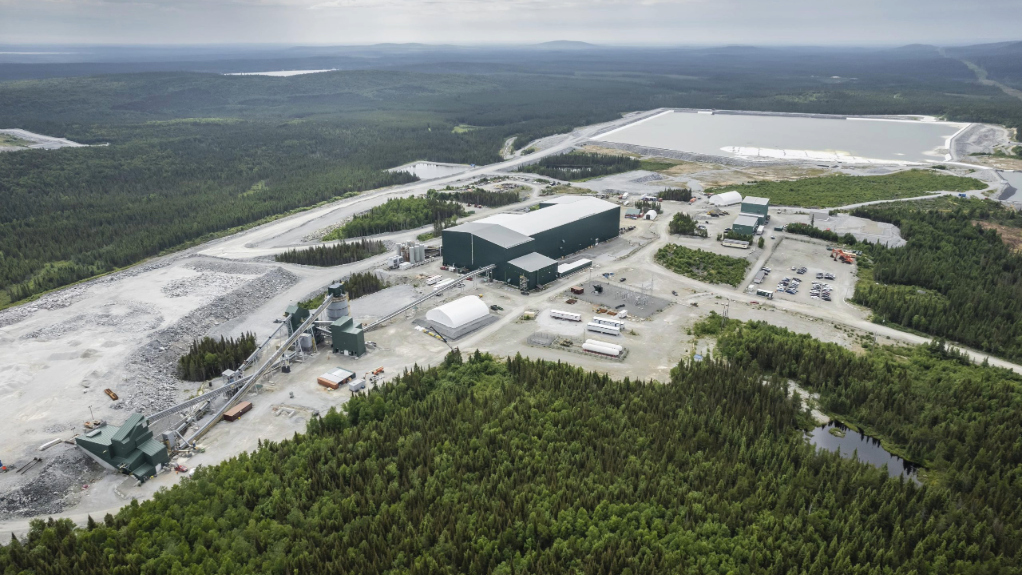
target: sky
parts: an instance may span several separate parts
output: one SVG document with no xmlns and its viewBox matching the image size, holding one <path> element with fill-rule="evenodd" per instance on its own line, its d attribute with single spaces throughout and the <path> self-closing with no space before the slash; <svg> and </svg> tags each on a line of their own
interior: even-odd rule
<svg viewBox="0 0 1022 575">
<path fill-rule="evenodd" d="M 457 44 L 522 43 L 568 40 L 614 45 L 712 45 L 733 44 L 784 45 L 896 45 L 922 43 L 946 45 L 1022 40 L 1022 0 L 715 0 L 111 0 L 0 0 L 0 44 L 215 44 L 246 43 L 339 45 L 412 42 Z"/>
</svg>

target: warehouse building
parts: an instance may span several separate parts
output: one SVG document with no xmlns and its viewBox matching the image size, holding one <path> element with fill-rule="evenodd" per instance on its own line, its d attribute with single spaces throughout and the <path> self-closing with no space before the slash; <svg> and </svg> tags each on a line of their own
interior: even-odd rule
<svg viewBox="0 0 1022 575">
<path fill-rule="evenodd" d="M 742 202 L 741 215 L 748 215 L 757 218 L 757 225 L 763 225 L 769 222 L 769 199 L 759 197 L 747 196 Z"/>
<path fill-rule="evenodd" d="M 457 339 L 495 321 L 497 317 L 490 314 L 487 306 L 478 296 L 466 296 L 433 309 L 426 313 L 426 323 L 436 332 L 448 339 Z"/>
<path fill-rule="evenodd" d="M 731 230 L 735 233 L 746 235 L 753 235 L 760 224 L 758 219 L 755 215 L 741 214 L 736 218 Z"/>
<path fill-rule="evenodd" d="M 548 277 L 546 260 L 557 260 L 617 236 L 619 232 L 621 213 L 618 205 L 592 197 L 582 196 L 566 196 L 541 202 L 540 208 L 526 213 L 508 213 L 496 215 L 443 230 L 443 261 L 445 265 L 472 270 L 491 264 L 495 264 L 494 279 L 518 286 L 522 275 L 533 278 L 529 287 L 545 283 L 541 278 Z M 542 258 L 528 258 L 510 266 L 512 261 L 534 253 Z"/>
<path fill-rule="evenodd" d="M 332 341 L 332 347 L 334 352 L 360 357 L 366 353 L 364 333 L 361 323 L 356 324 L 352 318 L 348 316 L 343 316 L 329 325 Z"/>
</svg>

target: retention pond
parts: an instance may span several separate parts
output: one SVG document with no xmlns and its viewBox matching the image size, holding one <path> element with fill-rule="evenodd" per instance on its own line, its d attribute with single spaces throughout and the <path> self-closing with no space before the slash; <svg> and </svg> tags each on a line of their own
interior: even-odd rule
<svg viewBox="0 0 1022 575">
<path fill-rule="evenodd" d="M 862 462 L 881 467 L 886 464 L 888 473 L 892 477 L 904 476 L 919 482 L 916 475 L 921 466 L 888 452 L 882 446 L 880 440 L 853 430 L 839 422 L 832 422 L 823 426 L 817 427 L 808 434 L 810 442 L 815 447 L 838 453 L 847 458 L 855 458 Z"/>
</svg>

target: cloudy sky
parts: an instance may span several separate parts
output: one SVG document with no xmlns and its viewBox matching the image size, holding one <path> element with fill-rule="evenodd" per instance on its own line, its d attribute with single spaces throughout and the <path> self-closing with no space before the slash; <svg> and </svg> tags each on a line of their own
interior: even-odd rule
<svg viewBox="0 0 1022 575">
<path fill-rule="evenodd" d="M 223 43 L 357 44 L 385 42 L 475 43 L 527 43 L 564 39 L 606 44 L 810 44 L 897 45 L 916 42 L 948 44 L 1022 40 L 1022 0 L 689 0 L 64 0 L 0 0 L 0 43 L 204 44 Z"/>
</svg>

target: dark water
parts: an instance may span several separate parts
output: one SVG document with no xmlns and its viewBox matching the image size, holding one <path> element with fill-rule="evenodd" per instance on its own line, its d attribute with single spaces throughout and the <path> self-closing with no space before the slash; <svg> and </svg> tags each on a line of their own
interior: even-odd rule
<svg viewBox="0 0 1022 575">
<path fill-rule="evenodd" d="M 829 451 L 840 452 L 841 456 L 852 457 L 854 453 L 858 460 L 879 467 L 888 465 L 888 474 L 892 477 L 904 476 L 909 478 L 916 479 L 916 473 L 920 466 L 888 452 L 881 445 L 880 440 L 850 429 L 839 422 L 832 422 L 811 431 L 808 436 L 812 445 Z M 845 437 L 839 437 L 832 435 L 829 430 L 836 427 L 845 431 Z"/>
</svg>

